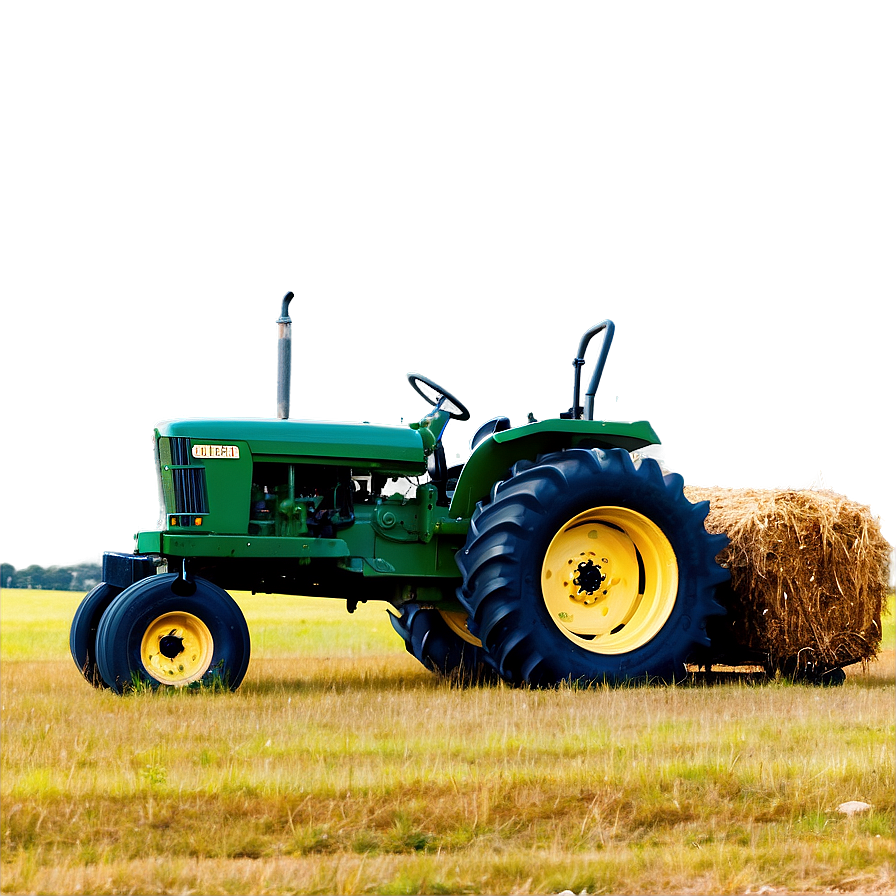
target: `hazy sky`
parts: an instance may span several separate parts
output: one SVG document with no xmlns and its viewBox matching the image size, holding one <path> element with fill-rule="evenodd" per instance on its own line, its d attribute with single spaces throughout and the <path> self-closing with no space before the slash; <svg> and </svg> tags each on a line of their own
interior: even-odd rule
<svg viewBox="0 0 896 896">
<path fill-rule="evenodd" d="M 155 422 L 178 416 L 275 416 L 276 321 L 283 293 L 294 290 L 292 416 L 396 423 L 418 418 L 427 408 L 403 378 L 416 369 L 439 381 L 469 406 L 474 419 L 448 428 L 451 455 L 461 453 L 479 423 L 501 412 L 517 423 L 556 415 L 571 404 L 573 357 L 582 331 L 608 317 L 618 329 L 595 410 L 604 419 L 650 419 L 664 442 L 666 463 L 697 486 L 826 487 L 870 506 L 892 544 L 896 539 L 893 437 L 896 160 L 896 7 L 891 3 L 484 3 L 6 3 L 0 23 L 0 72 L 3 84 L 2 301 L 2 560 L 18 567 L 98 561 L 104 550 L 131 551 L 134 531 L 155 527 L 159 514 L 150 438 Z"/>
</svg>

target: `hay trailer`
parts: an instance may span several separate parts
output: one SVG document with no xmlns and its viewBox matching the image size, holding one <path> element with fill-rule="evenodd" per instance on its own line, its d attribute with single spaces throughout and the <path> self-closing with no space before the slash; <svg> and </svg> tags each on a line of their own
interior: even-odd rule
<svg viewBox="0 0 896 896">
<path fill-rule="evenodd" d="M 71 624 L 70 647 L 77 666 L 91 684 L 121 693 L 132 687 L 240 686 L 250 660 L 250 633 L 230 590 L 343 599 L 350 613 L 363 601 L 378 600 L 391 604 L 392 624 L 413 656 L 433 671 L 474 681 L 489 677 L 534 686 L 679 680 L 695 653 L 710 648 L 707 620 L 724 613 L 715 591 L 730 575 L 715 559 L 728 540 L 703 526 L 710 503 L 688 501 L 680 478 L 637 452 L 660 441 L 649 423 L 594 420 L 594 399 L 614 334 L 613 322 L 605 320 L 582 335 L 575 358 L 572 407 L 554 418 L 513 426 L 506 417 L 493 418 L 477 429 L 466 464 L 449 467 L 442 441 L 446 426 L 471 414 L 451 392 L 419 373 L 408 374 L 409 385 L 430 410 L 408 426 L 313 422 L 289 419 L 290 293 L 283 299 L 278 326 L 278 417 L 274 419 L 183 419 L 160 424 L 154 434 L 163 515 L 160 529 L 138 532 L 133 554 L 105 553 L 103 582 L 83 599 Z M 587 347 L 601 333 L 600 347 L 582 405 L 582 372 Z"/>
</svg>

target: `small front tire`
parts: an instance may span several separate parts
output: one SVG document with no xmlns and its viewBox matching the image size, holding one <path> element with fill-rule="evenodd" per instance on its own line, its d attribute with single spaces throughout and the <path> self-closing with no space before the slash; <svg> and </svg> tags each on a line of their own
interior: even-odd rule
<svg viewBox="0 0 896 896">
<path fill-rule="evenodd" d="M 120 594 L 122 589 L 102 582 L 90 591 L 81 602 L 75 613 L 70 630 L 70 651 L 76 666 L 87 681 L 94 686 L 101 689 L 108 687 L 101 676 L 96 659 L 96 641 L 98 628 L 103 614 L 116 597 Z"/>
<path fill-rule="evenodd" d="M 133 686 L 162 687 L 182 687 L 190 685 L 221 686 L 235 691 L 247 671 L 250 653 L 250 639 L 247 625 L 239 607 L 226 591 L 204 579 L 184 580 L 174 573 L 146 578 L 124 590 L 111 604 L 101 618 L 96 640 L 97 662 L 103 680 L 118 694 Z"/>
</svg>

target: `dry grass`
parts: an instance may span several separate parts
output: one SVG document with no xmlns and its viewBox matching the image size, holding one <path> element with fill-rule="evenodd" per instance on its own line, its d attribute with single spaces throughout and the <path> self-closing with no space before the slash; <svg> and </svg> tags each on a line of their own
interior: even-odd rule
<svg viewBox="0 0 896 896">
<path fill-rule="evenodd" d="M 343 644 L 328 655 L 318 640 L 304 657 L 301 640 L 293 640 L 293 655 L 256 655 L 241 690 L 234 694 L 171 692 L 120 697 L 90 689 L 64 655 L 44 660 L 5 658 L 16 645 L 4 617 L 2 688 L 3 893 L 559 893 L 747 893 L 770 887 L 776 892 L 892 892 L 894 884 L 894 675 L 891 651 L 864 670 L 854 666 L 843 688 L 819 689 L 774 682 L 766 684 L 537 692 L 500 686 L 462 689 L 433 677 L 407 656 L 396 637 L 392 654 L 369 642 L 369 619 L 344 616 L 340 607 L 324 604 L 318 623 L 343 626 Z M 848 798 L 872 803 L 871 812 L 848 819 L 832 810 Z M 270 599 L 245 598 L 249 618 L 268 618 Z M 299 600 L 296 625 L 312 611 Z"/>
</svg>

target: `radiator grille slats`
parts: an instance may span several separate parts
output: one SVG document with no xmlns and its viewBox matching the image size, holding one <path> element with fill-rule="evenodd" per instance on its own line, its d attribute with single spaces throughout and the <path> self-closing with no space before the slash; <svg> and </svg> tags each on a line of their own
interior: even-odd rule
<svg viewBox="0 0 896 896">
<path fill-rule="evenodd" d="M 171 474 L 171 488 L 163 488 L 168 513 L 178 515 L 201 515 L 209 513 L 204 467 L 191 465 L 190 441 L 188 438 L 176 437 L 161 440 L 160 452 L 163 468 L 167 466 Z"/>
</svg>

